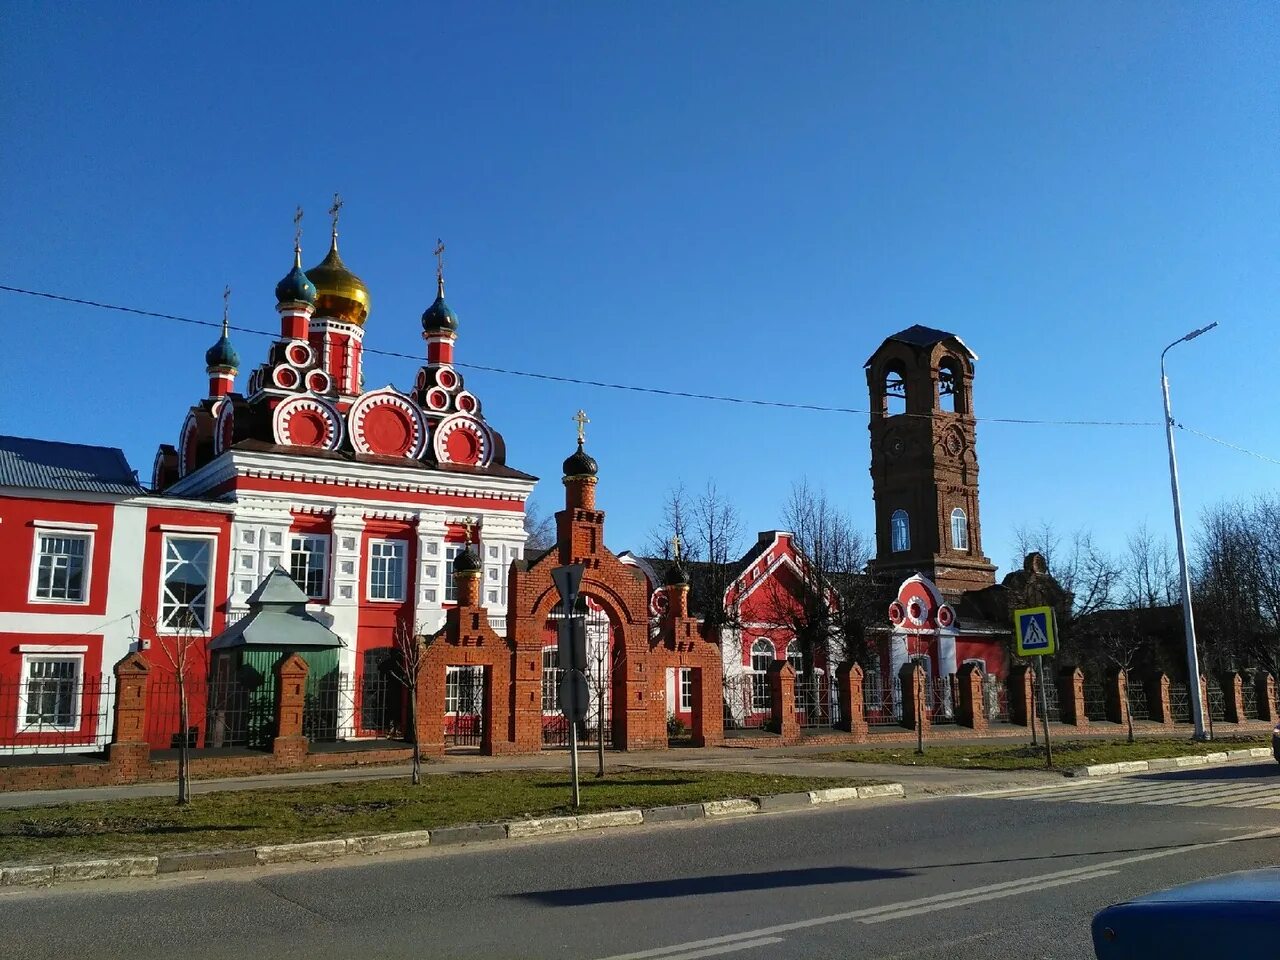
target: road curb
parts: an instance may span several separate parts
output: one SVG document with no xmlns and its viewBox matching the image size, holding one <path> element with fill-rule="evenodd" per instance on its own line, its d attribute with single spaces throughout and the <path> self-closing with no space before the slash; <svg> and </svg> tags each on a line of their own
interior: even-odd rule
<svg viewBox="0 0 1280 960">
<path fill-rule="evenodd" d="M 134 856 L 38 865 L 19 865 L 0 868 L 0 886 L 40 886 L 90 880 L 131 878 L 248 866 L 327 861 L 350 856 L 366 856 L 393 851 L 463 844 L 487 844 L 637 825 L 731 819 L 745 816 L 876 799 L 902 798 L 906 794 L 901 782 L 685 804 L 498 823 L 469 825 L 224 850 L 188 851 L 152 856 Z"/>
<path fill-rule="evenodd" d="M 1065 771 L 1065 776 L 1087 778 L 1142 772 L 1151 772 L 1191 767 L 1226 765 L 1231 763 L 1273 757 L 1272 748 L 1260 747 L 1204 754 L 1100 764 L 1072 768 Z"/>
</svg>

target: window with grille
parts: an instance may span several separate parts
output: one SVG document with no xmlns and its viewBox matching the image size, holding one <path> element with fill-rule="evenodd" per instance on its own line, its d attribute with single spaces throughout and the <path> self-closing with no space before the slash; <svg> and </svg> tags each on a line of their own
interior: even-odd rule
<svg viewBox="0 0 1280 960">
<path fill-rule="evenodd" d="M 209 590 L 211 574 L 213 540 L 208 538 L 171 536 L 165 538 L 163 576 L 161 603 L 161 622 L 163 628 L 173 630 L 187 629 L 203 631 L 208 629 L 211 602 Z"/>
<path fill-rule="evenodd" d="M 290 572 L 293 580 L 311 599 L 322 599 L 327 596 L 328 568 L 328 537 L 321 535 L 294 535 L 291 540 Z"/>
<path fill-rule="evenodd" d="M 910 538 L 909 519 L 906 511 L 900 509 L 893 512 L 891 519 L 891 552 L 904 552 L 910 550 Z"/>
<path fill-rule="evenodd" d="M 445 713 L 451 715 L 479 715 L 482 711 L 482 705 L 484 685 L 484 668 L 479 666 L 451 666 L 446 669 Z"/>
<path fill-rule="evenodd" d="M 559 711 L 558 694 L 559 669 L 558 662 L 558 650 L 556 646 L 543 647 L 542 656 L 542 713 L 554 713 Z"/>
<path fill-rule="evenodd" d="M 37 532 L 36 541 L 37 552 L 34 599 L 80 603 L 87 599 L 87 585 L 85 565 L 90 540 L 87 535 L 78 535 L 59 532 Z"/>
<path fill-rule="evenodd" d="M 405 595 L 406 542 L 395 540 L 372 540 L 370 547 L 369 600 L 402 601 Z"/>
<path fill-rule="evenodd" d="M 25 664 L 23 716 L 23 728 L 75 728 L 78 724 L 79 718 L 78 701 L 81 661 L 78 657 L 29 658 Z"/>
<path fill-rule="evenodd" d="M 775 657 L 775 651 L 771 642 L 758 638 L 751 647 L 752 709 L 756 711 L 764 711 L 770 708 L 770 695 L 768 671 Z"/>
<path fill-rule="evenodd" d="M 680 708 L 684 713 L 692 710 L 692 670 L 689 668 L 681 668 L 679 672 Z"/>
</svg>

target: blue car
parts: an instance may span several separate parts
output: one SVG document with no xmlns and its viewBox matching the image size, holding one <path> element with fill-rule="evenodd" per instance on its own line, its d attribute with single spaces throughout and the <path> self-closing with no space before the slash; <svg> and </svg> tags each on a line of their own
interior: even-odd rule
<svg viewBox="0 0 1280 960">
<path fill-rule="evenodd" d="M 1278 762 L 1280 762 L 1280 725 L 1278 725 L 1273 729 L 1272 740 L 1273 754 Z"/>
<path fill-rule="evenodd" d="M 1235 873 L 1187 884 L 1106 908 L 1094 917 L 1091 930 L 1097 960 L 1209 960 L 1228 957 L 1232 960 L 1275 960 L 1280 954 L 1276 939 L 1280 926 L 1280 868 Z"/>
</svg>

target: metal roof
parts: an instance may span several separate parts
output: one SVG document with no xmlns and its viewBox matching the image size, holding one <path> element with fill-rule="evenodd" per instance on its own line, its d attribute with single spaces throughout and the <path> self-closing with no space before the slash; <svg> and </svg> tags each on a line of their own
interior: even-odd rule
<svg viewBox="0 0 1280 960">
<path fill-rule="evenodd" d="M 66 491 L 124 494 L 144 494 L 148 492 L 138 481 L 121 449 L 10 436 L 0 436 L 0 486 Z"/>
<path fill-rule="evenodd" d="M 894 342 L 901 342 L 917 348 L 927 348 L 947 340 L 955 340 L 971 358 L 976 361 L 978 357 L 959 336 L 950 332 L 917 324 L 912 326 L 887 337 L 883 343 Z M 872 358 L 868 358 L 865 365 L 869 366 Z"/>
<path fill-rule="evenodd" d="M 248 600 L 249 613 L 212 640 L 209 647 L 212 651 L 240 647 L 283 647 L 289 649 L 339 648 L 345 646 L 340 638 L 316 619 L 305 607 L 307 597 L 281 567 L 272 571 Z"/>
</svg>

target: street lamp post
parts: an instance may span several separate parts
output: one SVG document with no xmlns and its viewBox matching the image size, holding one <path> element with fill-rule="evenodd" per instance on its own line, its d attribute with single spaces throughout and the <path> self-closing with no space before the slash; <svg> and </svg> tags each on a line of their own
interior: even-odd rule
<svg viewBox="0 0 1280 960">
<path fill-rule="evenodd" d="M 1161 376 L 1176 538 L 1179 563 L 1187 661 L 1189 675 L 1188 692 L 1191 703 L 1195 739 L 1208 740 L 1204 720 L 1204 706 L 1201 696 L 1200 674 L 1192 605 L 1190 573 L 1186 550 L 1173 431 L 1174 422 L 1172 418 L 1168 380 L 1165 368 L 1165 358 L 1169 350 L 1178 344 L 1192 340 L 1218 326 L 1215 322 L 1191 332 L 1170 344 L 1161 353 Z"/>
</svg>

